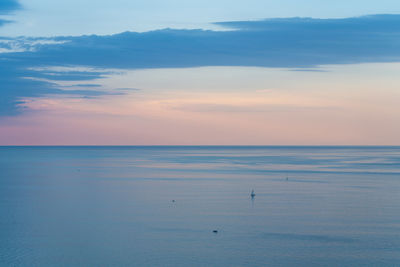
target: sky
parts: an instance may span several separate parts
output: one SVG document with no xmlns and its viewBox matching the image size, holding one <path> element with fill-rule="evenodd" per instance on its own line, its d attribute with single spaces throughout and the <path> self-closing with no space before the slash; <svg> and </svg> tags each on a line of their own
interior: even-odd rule
<svg viewBox="0 0 400 267">
<path fill-rule="evenodd" d="M 250 1 L 233 3 L 229 1 L 129 1 L 125 0 L 97 1 L 1 0 L 0 5 L 0 145 L 400 145 L 400 76 L 400 1 L 301 1 Z"/>
</svg>

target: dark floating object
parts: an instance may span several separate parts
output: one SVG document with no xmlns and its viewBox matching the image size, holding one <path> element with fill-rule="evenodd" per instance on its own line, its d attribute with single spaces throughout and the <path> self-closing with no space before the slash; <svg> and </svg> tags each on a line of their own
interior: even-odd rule
<svg viewBox="0 0 400 267">
<path fill-rule="evenodd" d="M 213 230 L 213 233 L 218 233 L 218 230 Z"/>
<path fill-rule="evenodd" d="M 255 195 L 254 190 L 252 190 L 251 195 L 250 194 L 251 198 L 254 198 L 256 194 Z"/>
<path fill-rule="evenodd" d="M 172 200 L 172 202 L 175 202 L 175 200 Z"/>
</svg>

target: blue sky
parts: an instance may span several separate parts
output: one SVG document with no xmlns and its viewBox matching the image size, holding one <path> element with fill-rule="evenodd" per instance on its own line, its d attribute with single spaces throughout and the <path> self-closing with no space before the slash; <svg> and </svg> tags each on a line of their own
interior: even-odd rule
<svg viewBox="0 0 400 267">
<path fill-rule="evenodd" d="M 396 1 L 304 1 L 252 1 L 232 3 L 228 1 L 126 1 L 60 1 L 37 0 L 21 1 L 8 0 L 0 2 L 0 122 L 4 117 L 19 118 L 32 113 L 38 106 L 28 104 L 49 98 L 63 106 L 64 99 L 79 99 L 89 105 L 93 99 L 115 99 L 120 96 L 147 95 L 143 103 L 149 103 L 150 96 L 136 85 L 136 79 L 120 86 L 116 78 L 122 79 L 123 74 L 135 75 L 131 71 L 154 70 L 155 79 L 163 77 L 171 69 L 179 74 L 184 68 L 224 67 L 228 69 L 212 68 L 208 69 L 225 77 L 230 67 L 240 68 L 243 73 L 253 73 L 247 68 L 262 68 L 266 71 L 276 69 L 288 73 L 290 79 L 306 77 L 311 84 L 313 79 L 318 80 L 322 72 L 330 72 L 329 66 L 338 66 L 372 64 L 382 69 L 379 64 L 397 64 L 400 60 L 400 14 L 400 3 Z M 221 95 L 215 95 L 215 101 L 211 103 L 191 103 L 191 98 L 187 98 L 188 103 L 182 104 L 188 110 L 226 110 L 249 111 L 251 107 L 244 107 L 232 99 L 226 103 Z M 362 76 L 359 72 L 347 77 L 338 91 L 350 84 L 355 88 L 355 76 L 359 78 L 356 92 L 362 87 Z M 260 89 L 253 88 L 256 92 L 278 90 L 279 83 L 273 79 L 268 87 L 261 78 Z M 196 94 L 196 79 L 188 81 L 185 91 L 173 96 L 180 97 L 187 93 Z M 157 95 L 176 91 L 165 84 L 158 84 Z M 253 80 L 242 77 L 242 93 L 246 93 L 246 84 L 254 84 Z M 234 85 L 226 85 L 216 88 L 214 92 L 228 92 Z M 355 67 L 353 69 L 371 74 L 371 69 Z M 391 79 L 386 78 L 382 85 L 390 88 Z M 253 110 L 269 110 L 257 103 Z M 325 87 L 333 81 L 326 75 Z M 166 122 L 161 122 L 149 128 L 156 129 Z M 296 90 L 296 84 L 289 84 L 290 90 Z M 146 81 L 141 87 L 146 87 L 153 81 Z M 200 71 L 205 78 L 210 74 Z M 305 72 L 300 76 L 294 72 Z M 303 101 L 300 94 L 297 101 Z M 163 68 L 167 72 L 158 72 Z M 107 79 L 115 84 L 108 84 Z M 208 88 L 201 88 L 202 93 Z M 376 88 L 377 97 L 380 89 Z M 251 99 L 248 95 L 241 96 Z M 293 110 L 285 104 L 288 110 Z"/>
<path fill-rule="evenodd" d="M 301 1 L 293 0 L 261 0 L 233 1 L 223 0 L 217 1 L 203 0 L 199 1 L 187 0 L 154 0 L 140 1 L 122 0 L 106 1 L 102 0 L 94 1 L 71 0 L 67 1 L 39 0 L 19 0 L 20 8 L 6 18 L 16 22 L 0 29 L 0 35 L 7 36 L 16 36 L 22 35 L 39 36 L 98 34 L 113 34 L 125 31 L 144 31 L 169 27 L 176 28 L 215 28 L 209 23 L 235 20 L 258 20 L 267 18 L 290 17 L 339 18 L 359 16 L 371 14 L 400 14 L 400 2 L 395 0 L 384 0 L 378 1 L 364 0 L 338 0 L 334 1 L 306 0 Z M 10 10 L 17 7 L 14 0 L 2 0 L 1 8 Z"/>
</svg>

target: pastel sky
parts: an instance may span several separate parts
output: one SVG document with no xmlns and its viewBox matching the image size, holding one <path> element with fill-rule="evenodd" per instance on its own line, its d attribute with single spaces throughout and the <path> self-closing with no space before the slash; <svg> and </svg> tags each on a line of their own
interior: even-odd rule
<svg viewBox="0 0 400 267">
<path fill-rule="evenodd" d="M 264 1 L 252 0 L 244 2 L 220 1 L 189 1 L 171 0 L 131 1 L 125 0 L 99 1 L 1 0 L 0 5 L 0 145 L 400 145 L 400 1 L 316 1 Z"/>
</svg>

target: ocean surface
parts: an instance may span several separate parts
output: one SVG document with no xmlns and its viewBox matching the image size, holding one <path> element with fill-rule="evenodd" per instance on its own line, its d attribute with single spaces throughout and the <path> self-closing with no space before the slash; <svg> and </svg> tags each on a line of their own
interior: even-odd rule
<svg viewBox="0 0 400 267">
<path fill-rule="evenodd" d="M 342 266 L 400 266 L 400 147 L 0 147 L 0 266 Z M 249 196 L 253 188 L 256 195 L 254 199 Z"/>
</svg>

